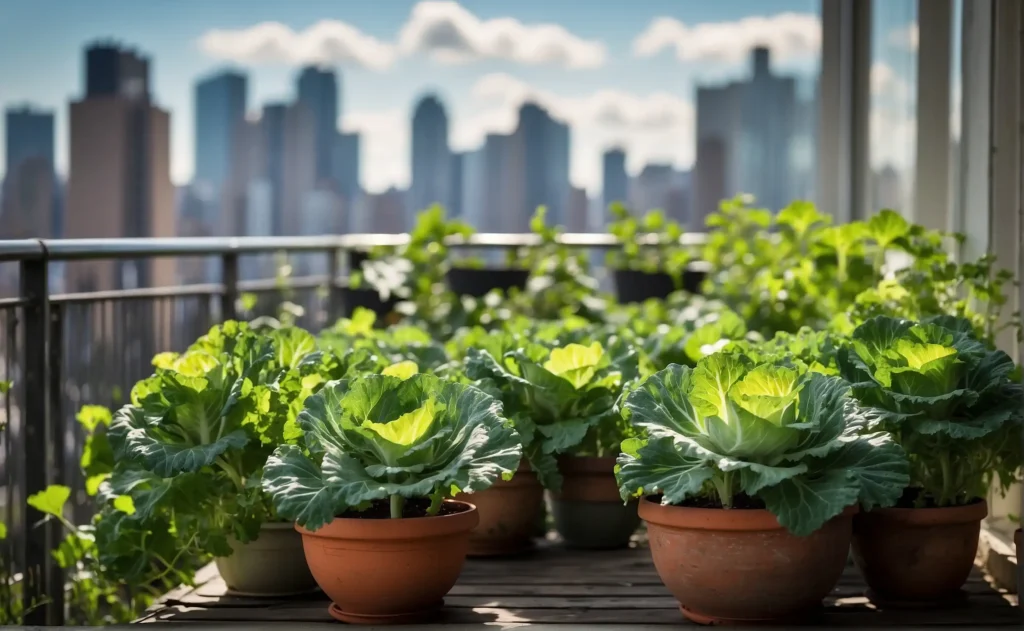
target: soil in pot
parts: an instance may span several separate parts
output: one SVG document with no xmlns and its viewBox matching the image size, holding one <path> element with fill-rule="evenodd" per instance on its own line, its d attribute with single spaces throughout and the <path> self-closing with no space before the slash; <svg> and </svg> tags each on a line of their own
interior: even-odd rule
<svg viewBox="0 0 1024 631">
<path fill-rule="evenodd" d="M 423 620 L 437 613 L 445 595 L 455 583 L 462 569 L 468 548 L 470 532 L 478 523 L 478 512 L 472 504 L 447 499 L 438 516 L 426 516 L 428 500 L 408 500 L 402 519 L 391 519 L 388 500 L 375 502 L 367 511 L 345 513 L 315 532 L 296 526 L 302 537 L 306 560 L 319 586 L 333 601 L 329 611 L 332 616 L 344 622 L 358 624 L 399 624 Z"/>
<path fill-rule="evenodd" d="M 753 501 L 744 502 L 739 498 L 734 509 L 660 505 L 660 497 L 649 497 L 640 501 L 639 514 L 646 522 L 652 556 L 659 576 L 671 593 L 679 600 L 681 610 L 687 618 L 703 624 L 746 623 L 788 621 L 814 613 L 838 581 L 845 567 L 852 530 L 852 518 L 857 509 L 853 505 L 808 536 L 799 538 L 783 528 L 774 516 Z"/>
<path fill-rule="evenodd" d="M 498 289 L 506 293 L 512 288 L 525 289 L 530 271 L 522 269 L 452 267 L 447 274 L 448 285 L 454 293 L 464 296 L 482 297 L 494 289 Z"/>
<path fill-rule="evenodd" d="M 585 457 L 563 456 L 559 458 L 559 468 L 563 478 L 561 493 L 552 493 L 552 510 L 556 529 L 567 547 L 585 549 L 613 549 L 627 547 L 633 533 L 639 525 L 640 521 L 636 502 L 624 503 L 620 496 L 614 475 L 615 457 Z"/>
<path fill-rule="evenodd" d="M 479 515 L 479 525 L 470 533 L 469 556 L 477 557 L 514 555 L 529 550 L 533 547 L 533 539 L 537 532 L 537 524 L 543 510 L 544 491 L 536 475 L 524 460 L 510 481 L 500 480 L 483 492 L 457 495 L 456 499 L 474 504 Z"/>
<path fill-rule="evenodd" d="M 857 515 L 854 520 L 853 553 L 854 559 L 869 588 L 868 596 L 880 605 L 894 607 L 934 606 L 938 604 L 954 605 L 963 598 L 962 587 L 972 569 L 977 551 L 981 521 L 987 514 L 987 504 L 982 499 L 967 505 L 938 508 L 907 508 L 900 505 L 912 505 L 912 498 L 905 498 L 896 507 L 877 509 Z"/>
<path fill-rule="evenodd" d="M 652 273 L 627 269 L 617 269 L 613 272 L 618 302 L 623 303 L 639 303 L 651 298 L 663 299 L 673 292 L 677 290 L 674 280 L 670 275 L 664 272 L 656 272 Z"/>
<path fill-rule="evenodd" d="M 300 594 L 315 590 L 317 585 L 302 553 L 303 545 L 302 538 L 291 523 L 267 523 L 262 526 L 258 540 L 243 544 L 231 539 L 232 555 L 215 559 L 219 572 L 231 594 L 258 597 L 276 597 Z"/>
</svg>

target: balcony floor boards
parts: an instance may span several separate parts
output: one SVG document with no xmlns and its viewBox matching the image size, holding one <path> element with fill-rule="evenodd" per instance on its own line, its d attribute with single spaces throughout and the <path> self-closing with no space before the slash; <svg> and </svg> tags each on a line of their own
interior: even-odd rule
<svg viewBox="0 0 1024 631">
<path fill-rule="evenodd" d="M 568 550 L 547 542 L 525 558 L 484 560 L 469 559 L 458 583 L 447 596 L 442 614 L 430 624 L 403 627 L 410 630 L 425 629 L 477 630 L 511 628 L 566 631 L 601 628 L 644 631 L 690 624 L 679 613 L 678 604 L 660 582 L 645 546 L 610 552 L 585 552 Z M 1016 607 L 1016 596 L 994 588 L 976 567 L 964 589 L 969 595 L 966 604 L 954 608 L 901 611 L 874 609 L 863 596 L 865 587 L 856 569 L 850 565 L 816 617 L 808 622 L 812 627 L 881 628 L 905 627 L 1022 628 L 1022 611 Z M 339 624 L 327 613 L 328 600 L 319 592 L 303 597 L 259 599 L 227 595 L 225 586 L 212 564 L 201 572 L 195 588 L 180 588 L 167 595 L 140 623 L 174 623 L 195 630 L 205 627 L 235 626 L 248 629 L 309 628 Z"/>
</svg>

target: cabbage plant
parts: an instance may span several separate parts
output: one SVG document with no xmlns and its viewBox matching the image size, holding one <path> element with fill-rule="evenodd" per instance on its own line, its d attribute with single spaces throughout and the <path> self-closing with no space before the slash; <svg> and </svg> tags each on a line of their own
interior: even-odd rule
<svg viewBox="0 0 1024 631">
<path fill-rule="evenodd" d="M 809 534 L 856 502 L 867 508 L 894 504 L 908 480 L 907 462 L 900 449 L 883 434 L 861 436 L 864 420 L 856 402 L 848 397 L 849 386 L 839 378 L 770 363 L 757 363 L 743 355 L 716 353 L 700 360 L 693 369 L 675 364 L 647 378 L 625 398 L 625 412 L 644 435 L 624 443 L 617 476 L 623 498 L 660 494 L 662 504 L 731 508 L 765 507 L 786 528 L 800 537 Z"/>
<path fill-rule="evenodd" d="M 868 320 L 855 329 L 849 342 L 838 351 L 837 360 L 842 376 L 853 384 L 853 392 L 865 406 L 870 406 L 871 429 L 884 431 L 906 450 L 911 466 L 910 488 L 904 501 L 915 506 L 946 506 L 968 503 L 985 496 L 995 475 L 1005 486 L 1012 482 L 1021 464 L 1021 384 L 1011 376 L 1016 366 L 1007 354 L 990 348 L 976 336 L 972 321 L 947 315 L 920 322 L 881 316 Z"/>
<path fill-rule="evenodd" d="M 528 343 L 497 358 L 484 349 L 468 349 L 465 365 L 466 376 L 501 399 L 506 413 L 513 421 L 522 439 L 525 456 L 545 488 L 560 490 L 561 479 L 554 455 L 576 449 L 586 442 L 591 456 L 617 453 L 624 430 L 616 403 L 625 385 L 637 376 L 637 354 L 629 345 L 622 345 L 616 354 L 609 352 L 598 342 L 587 344 L 571 343 L 554 348 Z"/>
<path fill-rule="evenodd" d="M 107 435 L 115 464 L 97 491 L 103 506 L 128 507 L 132 510 L 106 510 L 97 526 L 97 540 L 111 565 L 124 564 L 132 569 L 140 556 L 133 537 L 153 533 L 152 542 L 173 532 L 179 548 L 217 556 L 231 555 L 230 538 L 245 542 L 257 538 L 261 523 L 277 519 L 259 484 L 264 462 L 278 445 L 296 441 L 302 436 L 296 420 L 303 400 L 323 385 L 327 357 L 318 350 L 312 334 L 291 326 L 257 334 L 244 323 L 230 321 L 214 327 L 183 353 L 164 353 L 153 358 L 154 374 L 133 386 L 130 403 L 114 413 Z"/>
<path fill-rule="evenodd" d="M 461 492 L 470 493 L 484 490 L 502 476 L 511 477 L 523 454 L 518 435 L 501 413 L 501 403 L 478 388 L 425 374 L 411 374 L 415 367 L 406 362 L 389 368 L 385 374 L 329 382 L 315 395 L 307 399 L 299 418 L 307 451 L 297 445 L 281 445 L 267 461 L 262 483 L 279 515 L 314 531 L 346 512 L 364 510 L 381 501 L 389 501 L 391 518 L 403 518 L 407 499 L 430 499 L 427 515 L 437 514 L 445 498 Z"/>
</svg>

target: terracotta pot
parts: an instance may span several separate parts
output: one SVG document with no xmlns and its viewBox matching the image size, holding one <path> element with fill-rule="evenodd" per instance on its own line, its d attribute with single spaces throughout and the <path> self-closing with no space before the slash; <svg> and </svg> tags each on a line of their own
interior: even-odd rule
<svg viewBox="0 0 1024 631">
<path fill-rule="evenodd" d="M 479 517 L 479 524 L 470 535 L 469 555 L 476 557 L 509 555 L 519 553 L 532 548 L 533 538 L 537 533 L 537 524 L 543 508 L 543 488 L 525 460 L 520 465 L 512 479 L 508 481 L 500 480 L 486 490 L 472 494 L 459 494 L 455 499 L 475 504 Z"/>
<path fill-rule="evenodd" d="M 417 621 L 428 617 L 440 608 L 444 596 L 455 583 L 463 567 L 471 531 L 478 523 L 478 512 L 472 504 L 447 500 L 462 507 L 462 511 L 442 516 L 394 519 L 337 518 L 317 531 L 311 532 L 299 526 L 294 527 L 302 534 L 305 556 L 316 582 L 333 602 L 330 608 L 331 615 L 342 622 L 358 624 L 397 624 Z"/>
<path fill-rule="evenodd" d="M 568 547 L 586 549 L 613 549 L 627 547 L 633 534 L 640 522 L 636 502 L 623 503 L 614 474 L 615 457 L 589 457 L 561 456 L 558 461 L 563 480 L 561 493 L 551 493 L 553 514 L 556 528 Z"/>
<path fill-rule="evenodd" d="M 978 546 L 981 520 L 987 516 L 987 502 L 979 501 L 969 505 L 940 508 L 883 508 L 860 514 L 854 520 L 853 557 L 868 586 L 870 598 L 888 606 L 909 606 L 947 602 L 961 595 L 961 589 L 973 566 Z"/>
<path fill-rule="evenodd" d="M 639 505 L 639 514 L 647 523 L 651 552 L 659 576 L 671 593 L 680 601 L 682 614 L 695 622 L 709 624 L 780 621 L 799 617 L 818 608 L 837 582 L 845 567 L 852 529 L 852 518 L 858 507 L 852 506 L 807 537 L 797 537 L 783 528 L 772 514 L 765 510 L 694 508 L 662 505 L 646 497 Z"/>
<path fill-rule="evenodd" d="M 310 592 L 316 589 L 316 583 L 302 554 L 303 542 L 291 523 L 267 523 L 262 526 L 259 537 L 254 541 L 243 544 L 233 539 L 229 541 L 233 551 L 232 556 L 216 558 L 216 566 L 230 593 L 237 595 L 260 597 L 265 596 L 286 596 Z"/>
</svg>

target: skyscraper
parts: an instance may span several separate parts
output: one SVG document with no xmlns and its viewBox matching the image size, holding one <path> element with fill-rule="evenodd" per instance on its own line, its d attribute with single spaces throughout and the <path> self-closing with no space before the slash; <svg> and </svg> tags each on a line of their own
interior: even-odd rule
<svg viewBox="0 0 1024 631">
<path fill-rule="evenodd" d="M 333 173 L 333 178 L 343 205 L 343 215 L 340 225 L 341 232 L 351 232 L 355 230 L 353 220 L 359 200 L 362 195 L 360 180 L 361 175 L 360 160 L 361 137 L 358 132 L 347 133 L 341 132 L 335 134 L 335 143 L 332 163 Z"/>
<path fill-rule="evenodd" d="M 439 203 L 447 207 L 451 206 L 452 164 L 451 152 L 448 143 L 448 119 L 443 105 L 436 95 L 427 95 L 416 104 L 412 121 L 411 182 L 407 202 L 407 229 L 412 227 L 416 214 L 435 203 Z"/>
<path fill-rule="evenodd" d="M 303 200 L 306 194 L 314 189 L 316 175 L 315 156 L 316 127 L 312 112 L 302 103 L 289 104 L 276 103 L 264 105 L 261 123 L 265 153 L 263 176 L 269 183 L 271 192 L 271 227 L 274 235 L 299 235 L 303 224 Z"/>
<path fill-rule="evenodd" d="M 601 216 L 606 222 L 608 218 L 608 207 L 615 202 L 627 203 L 628 197 L 628 177 L 625 164 L 626 154 L 622 149 L 614 148 L 606 151 L 602 158 L 602 204 L 604 209 Z"/>
<path fill-rule="evenodd" d="M 545 205 L 548 209 L 548 222 L 565 225 L 570 192 L 569 175 L 569 130 L 567 125 L 553 119 L 546 110 L 534 103 L 525 103 L 520 109 L 516 134 L 523 141 L 525 206 L 521 209 L 516 222 L 524 231 L 528 226 L 528 221 L 538 206 Z"/>
<path fill-rule="evenodd" d="M 26 107 L 6 109 L 6 144 L 5 151 L 7 170 L 3 184 L 2 207 L 0 211 L 0 238 L 47 238 L 59 235 L 60 205 L 59 189 L 54 170 L 54 118 L 52 113 Z"/>
<path fill-rule="evenodd" d="M 247 106 L 247 76 L 236 72 L 224 71 L 199 81 L 195 89 L 195 180 L 210 183 L 219 187 L 229 175 L 232 149 L 245 117 Z"/>
<path fill-rule="evenodd" d="M 698 229 L 703 226 L 705 216 L 716 208 L 721 199 L 743 192 L 754 194 L 759 204 L 777 210 L 789 202 L 794 193 L 794 163 L 796 84 L 793 78 L 776 75 L 771 72 L 769 50 L 759 46 L 751 52 L 751 79 L 715 87 L 702 86 L 697 88 L 697 145 L 695 195 L 692 227 Z"/>
<path fill-rule="evenodd" d="M 131 50 L 105 44 L 87 48 L 86 97 L 70 104 L 69 121 L 70 151 L 66 227 L 66 236 L 74 238 L 93 237 L 169 237 L 175 234 L 174 190 L 170 180 L 170 115 L 151 101 L 148 82 L 148 60 Z M 69 264 L 67 270 L 68 291 L 75 291 L 175 284 L 174 261 L 157 259 L 144 261 L 85 261 Z"/>
<path fill-rule="evenodd" d="M 335 174 L 332 164 L 334 156 L 339 114 L 338 83 L 334 70 L 323 69 L 308 65 L 300 72 L 297 88 L 298 102 L 306 106 L 311 113 L 314 121 L 315 145 L 315 180 L 330 180 Z"/>
<path fill-rule="evenodd" d="M 454 152 L 452 156 L 450 196 L 450 206 L 448 209 L 448 216 L 454 218 L 462 218 L 464 213 L 462 193 L 464 174 L 464 162 L 465 152 Z"/>
</svg>

